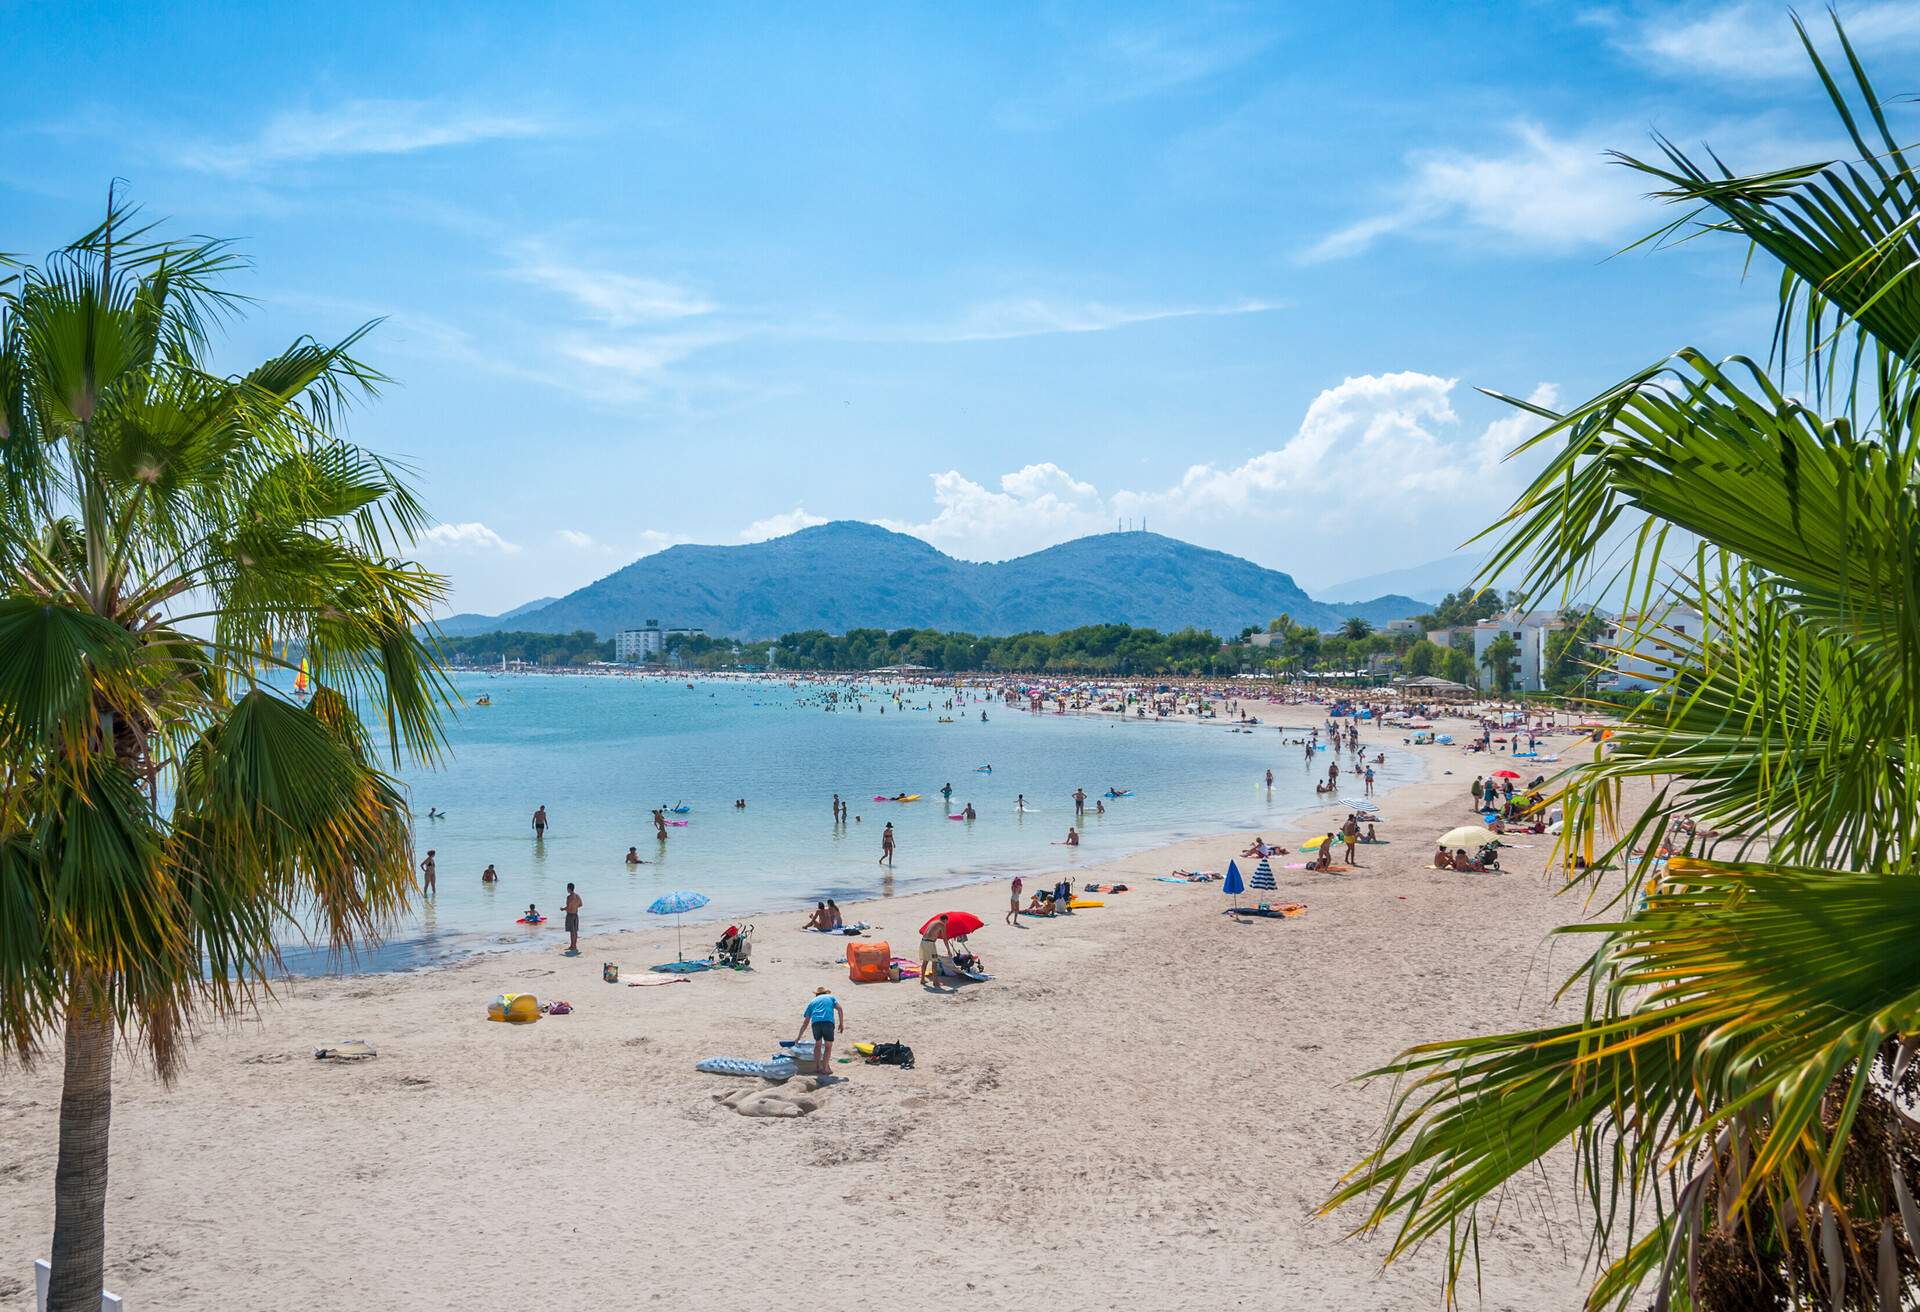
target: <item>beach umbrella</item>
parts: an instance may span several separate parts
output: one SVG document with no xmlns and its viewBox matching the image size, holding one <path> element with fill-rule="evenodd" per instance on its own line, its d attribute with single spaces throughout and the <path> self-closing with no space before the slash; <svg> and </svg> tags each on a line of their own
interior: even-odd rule
<svg viewBox="0 0 1920 1312">
<path fill-rule="evenodd" d="M 1458 826 L 1440 836 L 1438 844 L 1451 849 L 1473 847 L 1483 842 L 1491 831 L 1481 826 Z"/>
<path fill-rule="evenodd" d="M 1339 798 L 1338 804 L 1351 810 L 1358 811 L 1373 812 L 1378 810 L 1377 803 L 1369 799 Z"/>
<path fill-rule="evenodd" d="M 1504 769 L 1492 772 L 1492 777 L 1496 778 L 1513 779 L 1518 779 L 1522 777 L 1519 773 Z"/>
<path fill-rule="evenodd" d="M 1331 834 L 1323 834 L 1301 842 L 1300 847 L 1302 851 L 1311 851 L 1318 848 L 1330 839 Z"/>
<path fill-rule="evenodd" d="M 949 939 L 964 937 L 984 927 L 984 922 L 977 916 L 971 913 L 960 911 L 952 911 L 944 913 L 947 918 L 942 938 Z M 920 929 L 922 937 L 926 936 L 940 916 L 936 915 L 928 920 Z"/>
<path fill-rule="evenodd" d="M 1258 862 L 1250 884 L 1252 888 L 1271 892 L 1278 890 L 1273 870 L 1267 858 L 1263 857 Z"/>
<path fill-rule="evenodd" d="M 1234 898 L 1236 908 L 1238 897 L 1245 892 L 1245 884 L 1236 862 L 1230 860 L 1222 887 L 1225 894 Z"/>
<path fill-rule="evenodd" d="M 690 891 L 673 891 L 657 897 L 647 908 L 648 914 L 659 915 L 673 914 L 676 918 L 676 959 L 684 959 L 681 949 L 681 923 L 679 917 L 686 911 L 695 910 L 708 904 L 710 900 L 706 894 Z"/>
</svg>

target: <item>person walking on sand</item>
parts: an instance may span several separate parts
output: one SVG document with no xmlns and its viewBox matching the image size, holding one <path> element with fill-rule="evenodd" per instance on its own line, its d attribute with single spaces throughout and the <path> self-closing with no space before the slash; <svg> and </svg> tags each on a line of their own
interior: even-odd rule
<svg viewBox="0 0 1920 1312">
<path fill-rule="evenodd" d="M 1015 875 L 1011 882 L 1011 901 L 1010 910 L 1005 920 L 1009 924 L 1019 928 L 1019 918 L 1023 888 L 1023 880 L 1019 875 Z"/>
<path fill-rule="evenodd" d="M 425 858 L 419 863 L 423 878 L 423 892 L 430 895 L 436 893 L 437 883 L 436 851 L 430 848 Z"/>
<path fill-rule="evenodd" d="M 578 940 L 580 926 L 580 918 L 579 913 L 583 905 L 583 901 L 575 890 L 575 885 L 570 882 L 567 886 L 567 894 L 564 905 L 564 927 L 569 935 L 568 955 L 579 955 Z"/>
<path fill-rule="evenodd" d="M 836 1025 L 843 1027 L 845 1022 L 844 1009 L 827 986 L 817 986 L 813 998 L 804 1006 L 802 1022 L 795 1043 L 807 1036 L 810 1027 L 814 1046 L 814 1055 L 823 1078 L 831 1074 L 832 1049 L 836 1033 Z"/>
<path fill-rule="evenodd" d="M 884 827 L 881 839 L 881 846 L 882 854 L 877 863 L 887 865 L 891 867 L 894 863 L 895 836 L 892 823 L 888 821 Z"/>
<path fill-rule="evenodd" d="M 533 814 L 531 823 L 537 841 L 542 840 L 548 824 L 548 819 L 545 807 L 543 803 Z"/>
</svg>

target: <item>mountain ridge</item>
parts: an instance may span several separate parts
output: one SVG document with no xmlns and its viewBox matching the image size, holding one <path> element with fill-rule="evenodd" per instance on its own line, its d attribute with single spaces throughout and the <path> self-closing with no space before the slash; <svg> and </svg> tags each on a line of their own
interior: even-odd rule
<svg viewBox="0 0 1920 1312">
<path fill-rule="evenodd" d="M 1227 636 L 1285 613 L 1300 623 L 1332 628 L 1351 615 L 1379 624 L 1427 609 L 1412 597 L 1389 595 L 1358 602 L 1322 602 L 1310 597 L 1289 575 L 1223 552 L 1143 531 L 1089 535 L 1002 562 L 971 563 L 947 555 L 919 538 L 863 522 L 843 519 L 757 543 L 729 545 L 680 544 L 643 557 L 546 605 L 533 604 L 493 618 L 462 613 L 439 622 L 443 633 L 468 634 L 514 629 L 558 634 L 587 628 L 603 638 L 651 618 L 669 627 L 697 627 L 717 636 L 763 639 L 810 628 L 840 633 L 854 627 L 929 628 L 996 636 L 1023 631 L 1057 631 L 1089 624 L 1122 623 L 1165 629 L 1199 626 Z"/>
</svg>

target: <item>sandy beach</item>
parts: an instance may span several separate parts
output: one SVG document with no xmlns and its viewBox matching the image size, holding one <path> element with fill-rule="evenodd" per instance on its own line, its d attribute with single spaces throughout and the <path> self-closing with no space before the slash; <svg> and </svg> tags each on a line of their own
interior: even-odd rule
<svg viewBox="0 0 1920 1312">
<path fill-rule="evenodd" d="M 901 897 L 846 908 L 909 957 L 924 919 L 946 908 L 976 911 L 989 926 L 973 939 L 995 979 L 957 992 L 847 983 L 843 942 L 799 931 L 797 913 L 759 919 L 753 970 L 630 989 L 674 949 L 672 929 L 587 936 L 574 959 L 555 923 L 549 950 L 498 954 L 419 972 L 288 983 L 255 1020 L 206 1032 L 172 1090 L 123 1058 L 116 1078 L 106 1283 L 138 1309 L 849 1306 L 883 1299 L 1007 1308 L 1440 1308 L 1440 1252 L 1381 1271 L 1381 1241 L 1345 1237 L 1354 1217 L 1314 1220 L 1313 1210 L 1378 1132 L 1388 1090 L 1351 1077 L 1418 1041 L 1539 1022 L 1573 957 L 1546 933 L 1581 913 L 1544 871 L 1551 838 L 1517 839 L 1503 875 L 1432 871 L 1430 838 L 1469 818 L 1467 783 L 1489 763 L 1452 747 L 1424 747 L 1427 777 L 1383 798 L 1385 846 L 1362 847 L 1359 870 L 1337 875 L 1278 869 L 1282 897 L 1309 907 L 1296 921 L 1232 924 L 1219 888 L 1153 882 L 1174 868 L 1223 869 L 1253 835 L 1224 834 L 1081 869 L 1082 881 L 1129 883 L 1100 910 L 1008 928 L 1001 884 Z M 848 1011 L 843 1041 L 903 1041 L 916 1051 L 916 1069 L 841 1065 L 819 1111 L 796 1119 L 747 1118 L 715 1102 L 745 1082 L 695 1072 L 703 1056 L 764 1057 L 794 1032 L 816 984 L 831 984 Z M 60 1070 L 57 1051 L 34 1072 L 0 1076 L 5 1143 L 0 1172 L 0 1306 L 31 1307 L 31 1260 L 45 1254 L 50 1227 Z M 1486 1309 L 1575 1308 L 1585 1290 L 1570 1192 L 1536 1185 L 1510 1196 L 1483 1255 Z M 503 990 L 571 1001 L 576 1012 L 520 1027 L 486 1022 L 486 1003 Z M 364 1038 L 380 1055 L 348 1065 L 313 1060 L 314 1048 Z M 1344 813 L 1327 806 L 1298 831 L 1265 835 L 1289 846 Z M 688 924 L 687 943 L 707 949 L 713 930 Z M 625 981 L 602 983 L 601 962 L 620 962 Z"/>
</svg>

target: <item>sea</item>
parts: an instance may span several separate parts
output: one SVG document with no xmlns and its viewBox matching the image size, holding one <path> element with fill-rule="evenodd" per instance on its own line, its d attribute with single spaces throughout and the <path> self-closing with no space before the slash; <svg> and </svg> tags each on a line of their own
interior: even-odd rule
<svg viewBox="0 0 1920 1312">
<path fill-rule="evenodd" d="M 647 908 L 665 892 L 695 891 L 711 901 L 691 918 L 704 922 L 800 915 L 820 900 L 852 901 L 1068 869 L 1227 829 L 1260 830 L 1275 842 L 1301 839 L 1292 822 L 1325 801 L 1312 792 L 1332 756 L 1322 749 L 1311 763 L 1296 740 L 1321 722 L 1312 708 L 1242 703 L 1262 724 L 1239 733 L 1227 719 L 1145 719 L 1016 710 L 988 690 L 715 679 L 459 672 L 452 679 L 463 705 L 447 719 L 445 760 L 400 772 L 414 811 L 414 860 L 434 850 L 439 888 L 390 929 L 382 944 L 345 963 L 295 941 L 285 954 L 291 972 L 404 970 L 482 951 L 556 943 L 568 881 L 581 893 L 585 932 L 649 927 L 652 951 L 677 955 L 675 918 L 650 915 Z M 1375 786 L 1383 794 L 1421 769 L 1392 734 L 1362 729 L 1362 742 L 1388 749 Z M 686 806 L 665 841 L 656 841 L 651 810 Z M 879 864 L 882 828 L 892 821 L 897 841 L 893 867 Z M 705 955 L 707 930 L 686 932 L 685 950 Z M 516 923 L 531 903 L 550 918 L 537 928 Z M 846 824 L 832 820 L 834 793 L 850 805 Z M 537 839 L 530 818 L 543 805 L 550 823 Z M 1339 795 L 1358 796 L 1360 780 L 1346 773 Z M 1087 792 L 1086 815 L 1074 815 L 1074 789 Z M 1068 825 L 1079 825 L 1081 845 L 1065 846 Z M 953 820 L 970 802 L 977 819 Z M 878 801 L 917 792 L 919 802 Z M 645 864 L 625 864 L 632 845 Z M 500 879 L 481 882 L 490 862 Z"/>
</svg>

